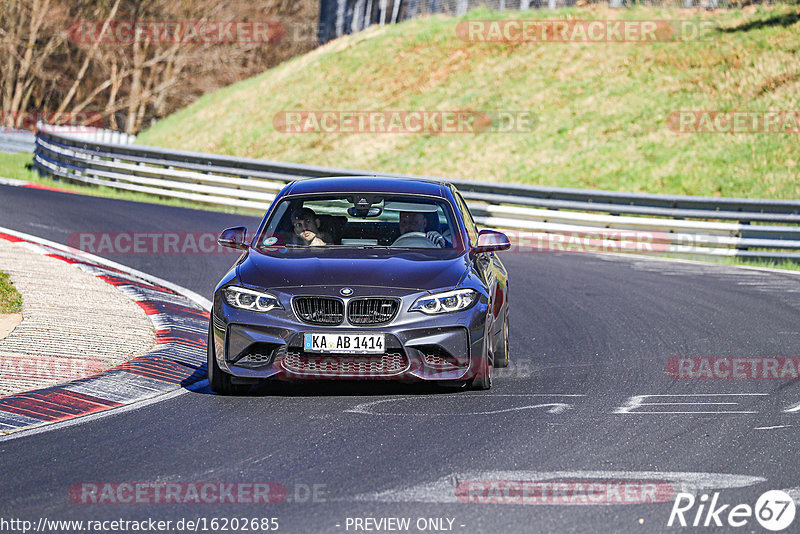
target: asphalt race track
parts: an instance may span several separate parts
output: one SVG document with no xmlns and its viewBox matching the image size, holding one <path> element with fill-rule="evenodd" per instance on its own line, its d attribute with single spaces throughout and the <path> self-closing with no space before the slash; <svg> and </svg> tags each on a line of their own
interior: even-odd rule
<svg viewBox="0 0 800 534">
<path fill-rule="evenodd" d="M 503 259 L 511 274 L 511 368 L 498 372 L 490 392 L 449 392 L 426 388 L 347 383 L 262 387 L 245 397 L 220 397 L 201 389 L 130 411 L 55 430 L 0 442 L 0 516 L 27 519 L 118 519 L 278 518 L 281 532 L 355 532 L 351 518 L 411 517 L 412 533 L 419 518 L 446 518 L 442 526 L 456 532 L 766 532 L 752 517 L 746 527 L 667 528 L 672 502 L 589 505 L 460 502 L 454 490 L 464 481 L 562 480 L 667 481 L 676 493 L 683 488 L 719 494 L 719 504 L 751 504 L 766 490 L 787 489 L 797 500 L 800 493 L 800 468 L 795 455 L 800 448 L 800 388 L 797 380 L 676 380 L 665 371 L 671 357 L 796 357 L 800 355 L 800 276 L 720 266 L 582 254 L 506 254 Z M 215 232 L 241 223 L 255 230 L 256 218 L 12 187 L 0 186 L 0 225 L 65 244 L 73 232 Z M 285 502 L 270 504 L 78 504 L 69 496 L 71 486 L 85 482 L 203 482 L 279 482 L 289 491 Z M 236 257 L 228 254 L 100 255 L 171 281 L 210 298 L 214 285 Z M 693 521 L 696 507 L 685 517 Z"/>
</svg>

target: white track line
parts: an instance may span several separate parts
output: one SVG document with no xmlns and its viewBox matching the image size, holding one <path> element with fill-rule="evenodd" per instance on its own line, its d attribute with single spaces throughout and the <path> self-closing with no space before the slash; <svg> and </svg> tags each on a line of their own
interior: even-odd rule
<svg viewBox="0 0 800 534">
<path fill-rule="evenodd" d="M 92 254 L 31 235 L 6 228 L 0 226 L 0 232 L 28 241 L 73 255 L 104 266 L 112 268 L 173 290 L 191 300 L 207 311 L 211 311 L 211 302 L 199 294 L 168 281 Z M 166 400 L 172 399 L 189 391 L 195 391 L 208 386 L 208 380 L 204 380 L 187 387 L 182 387 L 176 390 L 126 405 L 56 423 L 46 423 L 29 429 L 17 431 L 0 437 L 1 442 L 90 422 L 102 418 L 124 413 Z"/>
<path fill-rule="evenodd" d="M 208 386 L 208 381 L 207 379 L 188 386 L 129 404 L 99 412 L 81 416 L 63 421 L 54 423 L 43 422 L 42 424 L 25 430 L 16 431 L 5 436 L 0 436 L 0 442 L 8 441 L 14 439 L 33 435 L 83 424 L 99 419 L 121 414 L 174 398 L 190 391 L 196 391 L 204 388 Z"/>
<path fill-rule="evenodd" d="M 188 298 L 200 306 L 206 311 L 210 311 L 212 306 L 211 301 L 188 289 L 163 279 L 104 258 L 64 245 L 47 240 L 28 234 L 12 230 L 4 227 L 0 227 L 0 233 L 4 233 L 10 235 L 70 254 L 87 259 L 89 261 L 115 269 L 119 270 L 170 289 Z"/>
</svg>

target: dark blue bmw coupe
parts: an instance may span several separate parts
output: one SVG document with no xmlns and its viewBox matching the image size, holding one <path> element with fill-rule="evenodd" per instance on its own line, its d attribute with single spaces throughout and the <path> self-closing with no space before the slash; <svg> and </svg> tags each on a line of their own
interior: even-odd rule
<svg viewBox="0 0 800 534">
<path fill-rule="evenodd" d="M 478 230 L 462 196 L 453 185 L 432 180 L 379 177 L 332 177 L 301 180 L 288 184 L 276 197 L 249 243 L 244 226 L 224 230 L 218 243 L 244 251 L 215 289 L 208 340 L 208 373 L 211 390 L 226 395 L 262 380 L 360 379 L 432 381 L 445 385 L 490 389 L 494 367 L 506 367 L 509 362 L 508 322 L 508 273 L 495 252 L 511 247 L 506 235 L 492 230 Z"/>
</svg>

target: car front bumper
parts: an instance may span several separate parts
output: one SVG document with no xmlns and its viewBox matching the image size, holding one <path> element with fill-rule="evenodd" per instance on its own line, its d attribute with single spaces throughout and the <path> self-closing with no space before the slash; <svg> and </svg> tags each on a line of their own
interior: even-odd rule
<svg viewBox="0 0 800 534">
<path fill-rule="evenodd" d="M 350 325 L 347 321 L 335 326 L 317 326 L 301 321 L 291 306 L 292 297 L 306 296 L 341 297 L 322 287 L 293 288 L 291 293 L 270 290 L 281 302 L 284 308 L 262 313 L 242 310 L 229 306 L 217 291 L 212 314 L 214 351 L 219 366 L 222 370 L 244 381 L 255 379 L 310 380 L 317 379 L 372 379 L 418 381 L 454 381 L 467 380 L 477 375 L 483 367 L 481 359 L 487 352 L 485 344 L 487 300 L 483 293 L 473 307 L 457 312 L 435 315 L 408 310 L 417 299 L 430 293 L 353 286 L 359 296 L 376 296 L 401 299 L 397 315 L 387 324 L 370 326 Z M 384 334 L 386 346 L 384 355 L 307 353 L 303 348 L 304 333 L 337 333 Z"/>
</svg>

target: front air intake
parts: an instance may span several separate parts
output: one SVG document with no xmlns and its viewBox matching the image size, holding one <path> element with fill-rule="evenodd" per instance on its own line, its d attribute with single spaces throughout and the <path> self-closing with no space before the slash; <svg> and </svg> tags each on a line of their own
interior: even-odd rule
<svg viewBox="0 0 800 534">
<path fill-rule="evenodd" d="M 354 325 L 376 325 L 390 322 L 396 314 L 399 308 L 399 303 L 397 299 L 383 298 L 360 298 L 351 300 L 348 305 L 348 321 Z"/>
<path fill-rule="evenodd" d="M 341 324 L 344 318 L 344 305 L 342 301 L 336 298 L 316 297 L 297 297 L 293 299 L 294 311 L 301 320 L 307 323 L 315 325 L 336 325 Z"/>
</svg>

